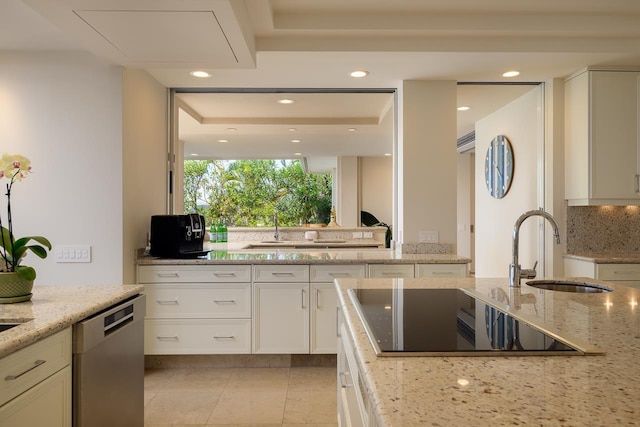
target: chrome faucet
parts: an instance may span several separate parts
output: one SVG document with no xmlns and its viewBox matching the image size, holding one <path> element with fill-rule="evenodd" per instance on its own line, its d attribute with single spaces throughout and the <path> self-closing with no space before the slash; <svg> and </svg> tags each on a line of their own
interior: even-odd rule
<svg viewBox="0 0 640 427">
<path fill-rule="evenodd" d="M 536 277 L 536 272 L 537 260 L 532 269 L 521 269 L 518 259 L 519 237 L 519 230 L 522 223 L 528 218 L 532 216 L 540 216 L 547 219 L 553 226 L 556 244 L 561 244 L 559 227 L 554 217 L 541 208 L 538 210 L 534 210 L 526 212 L 517 219 L 514 227 L 512 239 L 513 239 L 512 260 L 509 270 L 509 287 L 521 287 L 520 280 L 522 278 L 532 279 Z"/>
<path fill-rule="evenodd" d="M 277 210 L 274 210 L 274 221 L 275 229 L 274 238 L 277 242 L 279 240 L 280 232 L 279 234 L 278 221 L 278 217 Z"/>
</svg>

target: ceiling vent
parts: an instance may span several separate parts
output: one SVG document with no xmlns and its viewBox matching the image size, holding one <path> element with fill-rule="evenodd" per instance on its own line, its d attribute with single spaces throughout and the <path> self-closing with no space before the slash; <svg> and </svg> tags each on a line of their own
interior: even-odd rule
<svg viewBox="0 0 640 427">
<path fill-rule="evenodd" d="M 475 149 L 475 131 L 473 131 L 457 139 L 457 153 L 464 153 L 471 150 Z"/>
</svg>

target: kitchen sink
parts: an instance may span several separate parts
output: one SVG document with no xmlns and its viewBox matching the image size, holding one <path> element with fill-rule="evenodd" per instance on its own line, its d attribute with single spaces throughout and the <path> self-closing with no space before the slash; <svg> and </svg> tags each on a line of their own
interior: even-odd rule
<svg viewBox="0 0 640 427">
<path fill-rule="evenodd" d="M 580 293 L 600 293 L 613 292 L 612 288 L 603 285 L 587 282 L 563 280 L 546 280 L 537 280 L 527 281 L 526 284 L 539 289 L 556 291 Z"/>
<path fill-rule="evenodd" d="M 22 323 L 0 323 L 0 332 L 2 332 L 8 330 L 12 328 L 20 325 Z"/>
</svg>

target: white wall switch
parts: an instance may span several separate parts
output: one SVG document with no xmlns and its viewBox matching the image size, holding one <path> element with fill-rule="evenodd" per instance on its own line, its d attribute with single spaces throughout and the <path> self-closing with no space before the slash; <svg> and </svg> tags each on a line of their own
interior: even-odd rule
<svg viewBox="0 0 640 427">
<path fill-rule="evenodd" d="M 373 232 L 363 232 L 363 237 L 366 238 L 373 238 Z"/>
<path fill-rule="evenodd" d="M 60 245 L 55 247 L 55 255 L 57 263 L 91 263 L 91 245 Z"/>
<path fill-rule="evenodd" d="M 352 234 L 354 239 L 363 238 L 363 232 L 353 232 Z"/>
<path fill-rule="evenodd" d="M 419 243 L 438 243 L 438 232 L 436 231 L 420 231 L 419 234 Z"/>
</svg>

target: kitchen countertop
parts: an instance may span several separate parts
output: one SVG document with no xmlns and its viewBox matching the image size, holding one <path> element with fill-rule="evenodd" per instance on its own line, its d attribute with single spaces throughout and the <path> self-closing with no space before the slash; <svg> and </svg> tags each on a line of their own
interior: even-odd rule
<svg viewBox="0 0 640 427">
<path fill-rule="evenodd" d="M 640 264 L 640 254 L 603 253 L 579 253 L 577 254 L 566 254 L 564 258 L 574 259 L 593 262 L 599 264 Z"/>
<path fill-rule="evenodd" d="M 0 358 L 5 356 L 70 326 L 79 321 L 115 304 L 131 296 L 137 295 L 143 291 L 144 287 L 139 285 L 95 285 L 73 286 L 36 286 L 32 289 L 33 295 L 31 300 L 27 302 L 11 304 L 0 304 L 0 323 L 12 323 L 25 322 L 20 325 L 0 333 Z"/>
<path fill-rule="evenodd" d="M 342 264 L 374 263 L 381 264 L 425 263 L 430 264 L 465 264 L 470 263 L 471 259 L 453 254 L 402 254 L 390 249 L 373 249 L 369 250 L 355 249 L 258 249 L 214 250 L 206 256 L 192 259 L 174 259 L 153 257 L 139 249 L 136 261 L 138 265 L 198 265 L 221 264 L 325 264 L 329 263 Z"/>
<path fill-rule="evenodd" d="M 614 288 L 614 292 L 601 294 L 579 294 L 539 290 L 525 285 L 521 289 L 521 309 L 508 308 L 562 332 L 601 348 L 607 354 L 587 356 L 406 357 L 376 357 L 347 292 L 347 288 L 439 288 L 473 288 L 486 297 L 498 296 L 497 305 L 506 304 L 510 289 L 506 279 L 461 279 L 338 279 L 336 284 L 346 324 L 354 340 L 356 357 L 365 377 L 364 385 L 369 395 L 378 425 L 383 426 L 437 425 L 448 426 L 471 426 L 490 425 L 583 426 L 638 425 L 640 421 L 640 316 L 640 290 L 606 282 L 594 281 Z"/>
</svg>

